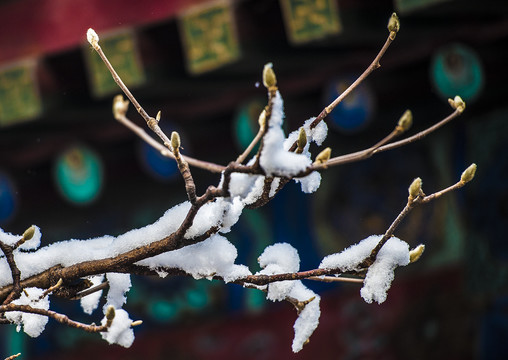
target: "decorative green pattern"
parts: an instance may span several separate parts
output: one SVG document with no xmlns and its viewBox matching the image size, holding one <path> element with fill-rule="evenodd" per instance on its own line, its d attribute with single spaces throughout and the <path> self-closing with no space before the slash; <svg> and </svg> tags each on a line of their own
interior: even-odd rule
<svg viewBox="0 0 508 360">
<path fill-rule="evenodd" d="M 332 34 L 339 34 L 342 30 L 342 26 L 338 14 L 337 2 L 333 0 L 280 0 L 283 11 L 287 34 L 292 43 L 297 44 L 308 42 L 314 40 L 321 39 Z"/>
<path fill-rule="evenodd" d="M 0 126 L 5 126 L 31 119 L 39 115 L 42 111 L 42 106 L 35 78 L 35 70 L 36 66 L 34 62 L 18 63 L 0 72 Z"/>
<path fill-rule="evenodd" d="M 212 70 L 236 60 L 240 55 L 240 50 L 233 18 L 232 10 L 227 1 L 219 1 L 210 6 L 196 8 L 180 16 L 180 29 L 186 53 L 188 70 L 193 74 L 197 74 Z"/>
<path fill-rule="evenodd" d="M 137 51 L 137 47 L 134 35 L 130 30 L 110 37 L 101 37 L 100 44 L 106 55 L 124 83 L 131 88 L 145 83 L 145 74 Z M 120 91 L 109 71 L 98 54 L 94 51 L 87 49 L 87 60 L 94 95 L 100 97 Z"/>
</svg>

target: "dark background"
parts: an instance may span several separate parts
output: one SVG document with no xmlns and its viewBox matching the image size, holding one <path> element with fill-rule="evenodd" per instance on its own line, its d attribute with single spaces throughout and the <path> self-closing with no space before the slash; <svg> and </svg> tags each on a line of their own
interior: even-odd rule
<svg viewBox="0 0 508 360">
<path fill-rule="evenodd" d="M 433 86 L 430 74 L 432 58 L 441 47 L 458 42 L 473 50 L 481 61 L 485 84 L 475 99 L 468 103 L 464 115 L 418 143 L 324 172 L 322 186 L 315 195 L 302 194 L 293 183 L 264 209 L 246 212 L 227 238 L 239 248 L 239 262 L 255 268 L 256 259 L 267 244 L 286 241 L 299 249 L 303 270 L 315 268 L 323 257 L 373 234 L 383 233 L 405 204 L 408 184 L 419 175 L 428 194 L 454 183 L 470 162 L 478 163 L 477 176 L 472 184 L 411 213 L 395 234 L 413 246 L 423 242 L 428 248 L 419 263 L 398 270 L 386 304 L 364 304 L 357 285 L 331 286 L 315 283 L 305 283 L 323 296 L 321 321 L 309 344 L 297 356 L 290 353 L 295 313 L 289 304 L 270 304 L 253 290 L 243 290 L 239 286 L 187 279 L 149 279 L 134 277 L 126 308 L 133 318 L 144 320 L 131 350 L 108 345 L 96 335 L 89 335 L 49 322 L 44 333 L 37 340 L 15 332 L 14 326 L 0 328 L 2 356 L 21 351 L 24 359 L 102 358 L 107 359 L 216 359 L 220 358 L 371 359 L 499 359 L 507 357 L 508 301 L 506 290 L 508 248 L 506 244 L 507 206 L 507 126 L 508 1 L 456 1 L 450 0 L 401 15 L 401 32 L 367 83 L 376 101 L 371 122 L 359 132 L 345 133 L 331 127 L 326 143 L 336 155 L 368 147 L 389 132 L 405 108 L 413 109 L 414 125 L 410 135 L 438 121 L 452 111 Z M 0 167 L 10 176 L 17 189 L 17 212 L 2 228 L 13 233 L 21 233 L 33 223 L 42 228 L 43 244 L 70 238 L 86 238 L 107 234 L 114 235 L 151 223 L 168 208 L 186 199 L 182 180 L 158 181 L 145 172 L 139 160 L 139 140 L 111 116 L 111 97 L 93 98 L 87 75 L 82 42 L 61 50 L 39 53 L 38 75 L 44 110 L 42 115 L 33 121 L 0 129 Z M 234 12 L 242 54 L 238 61 L 195 77 L 188 74 L 175 17 L 150 22 L 133 21 L 148 82 L 133 91 L 150 115 L 162 109 L 163 119 L 182 132 L 186 154 L 225 165 L 241 151 L 235 140 L 233 122 L 239 106 L 252 98 L 265 96 L 265 90 L 256 86 L 265 62 L 273 62 L 286 108 L 287 130 L 294 130 L 306 119 L 321 112 L 330 80 L 364 71 L 387 38 L 386 23 L 394 8 L 392 1 L 338 0 L 343 33 L 299 46 L 291 45 L 287 38 L 278 1 L 261 0 L 234 1 Z M 60 152 L 75 142 L 91 147 L 103 160 L 105 176 L 101 196 L 91 205 L 80 207 L 66 202 L 57 191 L 52 175 L 54 161 Z M 76 303 L 52 301 L 52 308 L 84 322 L 100 321 L 101 315 L 84 316 Z M 193 170 L 199 193 L 217 181 L 219 176 Z M 0 1 L 0 12 L 16 4 L 32 17 L 29 1 Z M 142 122 L 132 108 L 127 114 L 141 126 Z M 16 38 L 16 31 L 1 35 Z"/>
</svg>

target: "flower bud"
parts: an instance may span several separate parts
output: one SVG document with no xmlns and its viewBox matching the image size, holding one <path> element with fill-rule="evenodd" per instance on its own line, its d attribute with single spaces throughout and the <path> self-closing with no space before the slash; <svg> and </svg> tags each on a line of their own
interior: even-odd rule
<svg viewBox="0 0 508 360">
<path fill-rule="evenodd" d="M 271 87 L 276 86 L 276 77 L 272 67 L 273 67 L 272 63 L 268 63 L 264 66 L 263 73 L 263 83 L 266 88 L 270 88 Z"/>
<path fill-rule="evenodd" d="M 417 177 L 419 178 L 414 179 L 410 186 L 408 190 L 409 194 L 409 197 L 411 200 L 416 198 L 420 193 L 422 188 L 422 182 L 421 178 Z"/>
<path fill-rule="evenodd" d="M 155 119 L 156 119 L 157 122 L 159 122 L 161 118 L 161 111 L 159 110 L 157 114 Z"/>
<path fill-rule="evenodd" d="M 413 122 L 413 118 L 411 110 L 410 111 L 409 109 L 405 111 L 401 117 L 398 122 L 398 126 L 404 131 L 406 131 L 411 127 Z"/>
<path fill-rule="evenodd" d="M 461 182 L 466 183 L 470 181 L 474 178 L 477 167 L 478 166 L 474 163 L 473 163 L 462 173 L 461 178 Z"/>
<path fill-rule="evenodd" d="M 331 155 L 331 149 L 332 148 L 328 147 L 327 148 L 320 152 L 316 158 L 315 163 L 316 164 L 323 164 L 327 162 L 330 159 Z"/>
<path fill-rule="evenodd" d="M 96 32 L 91 28 L 89 28 L 87 32 L 87 41 L 91 44 L 94 49 L 98 46 L 99 38 Z"/>
<path fill-rule="evenodd" d="M 33 224 L 32 226 L 25 230 L 25 231 L 22 236 L 22 241 L 24 242 L 30 240 L 31 240 L 34 235 L 35 231 L 35 227 Z"/>
<path fill-rule="evenodd" d="M 458 110 L 462 113 L 465 109 L 466 104 L 460 96 L 455 96 L 455 98 L 453 99 L 448 99 L 449 104 L 453 107 L 451 108 Z"/>
<path fill-rule="evenodd" d="M 110 327 L 115 316 L 115 310 L 114 306 L 110 305 L 107 309 L 105 315 L 107 320 L 106 325 L 108 327 Z"/>
<path fill-rule="evenodd" d="M 304 128 L 302 127 L 299 132 L 297 144 L 297 153 L 299 153 L 303 152 L 303 150 L 307 143 L 307 138 L 306 133 Z"/>
<path fill-rule="evenodd" d="M 425 249 L 425 245 L 421 244 L 409 252 L 410 262 L 411 263 L 413 263 L 419 260 Z"/>
<path fill-rule="evenodd" d="M 389 20 L 388 25 L 387 27 L 390 32 L 394 32 L 397 33 L 400 29 L 400 21 L 396 13 L 394 11 L 391 16 Z"/>
<path fill-rule="evenodd" d="M 180 145 L 180 137 L 178 133 L 179 132 L 173 131 L 171 135 L 171 145 L 174 151 L 178 151 L 176 150 L 179 149 Z"/>
</svg>

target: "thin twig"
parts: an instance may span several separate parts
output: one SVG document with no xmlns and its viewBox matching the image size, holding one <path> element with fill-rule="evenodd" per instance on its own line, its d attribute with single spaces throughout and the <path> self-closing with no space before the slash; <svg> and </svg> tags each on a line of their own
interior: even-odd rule
<svg viewBox="0 0 508 360">
<path fill-rule="evenodd" d="M 326 164 L 327 167 L 341 165 L 366 159 L 376 154 L 412 143 L 421 139 L 448 123 L 460 115 L 463 112 L 457 109 L 455 111 L 437 123 L 427 129 L 423 130 L 412 136 L 392 143 L 381 146 L 372 151 L 368 149 L 336 157 L 329 160 Z M 309 172 L 316 170 L 323 169 L 324 165 L 315 165 Z"/>
<path fill-rule="evenodd" d="M 172 152 L 152 137 L 142 128 L 134 123 L 124 115 L 120 115 L 119 117 L 116 117 L 117 120 L 128 128 L 137 135 L 144 141 L 149 145 L 159 151 L 162 155 L 172 159 L 176 159 L 175 158 Z M 220 165 L 213 163 L 200 160 L 190 157 L 191 156 L 182 155 L 183 159 L 192 166 L 206 170 L 215 173 L 220 173 L 225 170 L 225 166 Z"/>
<path fill-rule="evenodd" d="M 248 146 L 244 151 L 236 160 L 236 162 L 241 164 L 245 161 L 247 157 L 261 139 L 263 136 L 264 131 L 262 127 L 260 127 L 257 134 Z"/>
<path fill-rule="evenodd" d="M 15 359 L 21 355 L 21 353 L 16 353 L 18 354 L 12 355 L 4 359 L 5 360 L 11 360 Z"/>
<path fill-rule="evenodd" d="M 32 307 L 28 305 L 18 305 L 12 303 L 3 305 L 0 306 L 0 313 L 3 313 L 11 311 L 17 311 L 41 315 L 49 317 L 63 324 L 92 333 L 101 332 L 107 331 L 107 326 L 88 325 L 72 320 L 68 316 L 49 310 L 41 309 Z"/>
<path fill-rule="evenodd" d="M 353 91 L 369 76 L 372 72 L 380 67 L 380 60 L 386 52 L 389 47 L 395 38 L 390 33 L 381 49 L 374 59 L 364 72 L 343 92 L 331 103 L 322 110 L 321 112 L 310 125 L 310 129 L 314 128 L 339 104 Z M 296 150 L 297 146 L 296 140 L 288 150 L 292 152 Z"/>
<path fill-rule="evenodd" d="M 7 304 L 18 297 L 19 297 L 22 289 L 20 284 L 21 278 L 21 273 L 19 269 L 16 264 L 14 257 L 14 247 L 6 244 L 0 241 L 0 248 L 5 255 L 5 257 L 11 271 L 12 279 L 13 279 L 12 288 L 9 294 L 4 301 L 3 304 Z"/>
<path fill-rule="evenodd" d="M 71 300 L 78 300 L 86 296 L 96 292 L 101 291 L 109 286 L 109 282 L 107 281 L 90 288 L 85 290 L 78 293 L 77 293 L 75 297 L 71 298 Z"/>
<path fill-rule="evenodd" d="M 330 283 L 336 282 L 357 283 L 362 284 L 365 280 L 361 278 L 343 277 L 330 276 L 326 276 L 316 277 L 312 276 L 305 279 Z"/>
</svg>

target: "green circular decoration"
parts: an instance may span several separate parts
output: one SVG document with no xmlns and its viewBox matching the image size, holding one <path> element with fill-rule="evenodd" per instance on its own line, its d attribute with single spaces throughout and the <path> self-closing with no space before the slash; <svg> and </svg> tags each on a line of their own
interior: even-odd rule
<svg viewBox="0 0 508 360">
<path fill-rule="evenodd" d="M 441 49 L 434 55 L 431 66 L 431 76 L 435 87 L 441 96 L 446 99 L 459 95 L 466 101 L 475 99 L 482 90 L 484 82 L 484 71 L 480 59 L 472 49 L 460 44 L 451 44 Z"/>
<path fill-rule="evenodd" d="M 102 163 L 99 157 L 91 150 L 83 146 L 79 145 L 67 149 L 57 158 L 55 168 L 55 176 L 57 187 L 65 199 L 74 204 L 79 205 L 84 205 L 89 204 L 98 198 L 103 182 L 103 176 Z"/>
</svg>

